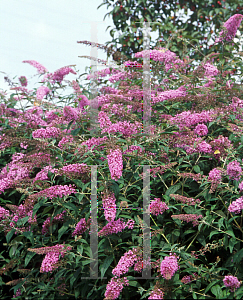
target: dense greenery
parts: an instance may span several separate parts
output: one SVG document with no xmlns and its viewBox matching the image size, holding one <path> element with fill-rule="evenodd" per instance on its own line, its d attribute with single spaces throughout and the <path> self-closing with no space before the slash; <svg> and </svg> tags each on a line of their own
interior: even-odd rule
<svg viewBox="0 0 243 300">
<path fill-rule="evenodd" d="M 63 86 L 62 79 L 72 69 L 66 68 L 56 71 L 33 92 L 24 87 L 24 79 L 9 98 L 1 91 L 0 122 L 1 127 L 0 144 L 0 190 L 1 262 L 0 269 L 1 299 L 11 299 L 14 295 L 20 299 L 116 299 L 107 295 L 109 288 L 119 295 L 119 299 L 155 299 L 153 291 L 165 299 L 243 299 L 243 284 L 231 290 L 232 283 L 225 281 L 231 274 L 240 285 L 243 275 L 243 232 L 242 225 L 243 217 L 241 205 L 243 166 L 242 86 L 235 83 L 231 76 L 233 68 L 229 62 L 235 47 L 227 42 L 216 56 L 213 64 L 209 57 L 202 57 L 203 63 L 195 70 L 191 71 L 191 66 L 181 60 L 174 64 L 177 58 L 164 48 L 157 50 L 156 54 L 161 60 L 151 59 L 152 70 L 151 75 L 151 128 L 149 135 L 144 135 L 142 129 L 143 57 L 135 58 L 136 66 L 126 65 L 124 73 L 110 68 L 106 69 L 110 81 L 101 77 L 99 84 L 107 87 L 99 88 L 99 133 L 91 134 L 91 121 L 89 113 L 91 105 L 90 85 L 84 86 L 77 80 L 69 83 L 75 90 L 68 98 L 62 99 L 65 107 L 53 105 L 52 101 Z M 142 205 L 145 192 L 143 166 L 150 167 L 150 185 L 151 279 L 137 279 L 143 275 L 143 244 L 145 223 L 143 219 L 150 209 Z M 98 201 L 97 223 L 99 279 L 83 279 L 90 276 L 90 264 L 93 258 L 90 231 L 96 220 L 89 219 L 92 213 L 90 201 L 96 190 Z M 114 275 L 120 272 L 121 278 L 127 277 L 129 284 L 119 291 Z M 125 256 L 125 263 L 121 266 L 122 257 L 130 250 L 134 252 L 138 250 L 137 261 Z M 13 107 L 22 99 L 27 99 L 31 105 L 18 110 Z M 91 174 L 97 168 L 97 189 L 92 185 Z M 110 224 L 108 236 L 99 234 L 106 225 Z M 171 270 L 165 271 L 171 253 Z M 235 62 L 239 65 L 242 74 L 242 61 L 236 57 Z M 167 73 L 163 70 L 168 62 L 172 64 Z M 45 90 L 46 102 L 39 98 Z M 45 69 L 36 63 L 39 73 Z M 130 225 L 122 228 L 122 221 Z M 110 231 L 121 228 L 116 234 Z M 90 101 L 87 106 L 85 93 Z M 115 221 L 110 221 L 115 212 Z M 111 205 L 115 198 L 115 208 Z M 239 211 L 234 209 L 238 205 Z"/>
</svg>

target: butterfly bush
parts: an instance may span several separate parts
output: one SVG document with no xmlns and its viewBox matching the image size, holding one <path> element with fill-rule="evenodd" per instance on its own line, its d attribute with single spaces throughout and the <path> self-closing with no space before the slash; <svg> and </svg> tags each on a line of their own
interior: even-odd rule
<svg viewBox="0 0 243 300">
<path fill-rule="evenodd" d="M 231 289 L 229 290 L 232 292 L 233 292 L 238 288 L 239 288 L 241 283 L 238 280 L 238 278 L 231 275 L 227 275 L 229 276 L 225 276 L 223 280 L 225 286 Z"/>
<path fill-rule="evenodd" d="M 127 226 L 129 229 L 133 229 L 134 225 L 134 220 L 128 220 L 126 224 L 122 219 L 119 218 L 118 220 L 111 221 L 106 225 L 98 232 L 98 236 L 106 236 L 115 233 L 122 232 Z"/>
<path fill-rule="evenodd" d="M 230 212 L 234 212 L 236 214 L 240 214 L 242 209 L 243 209 L 243 197 L 241 197 L 232 202 L 228 208 L 229 213 Z"/>
<path fill-rule="evenodd" d="M 107 285 L 106 287 L 105 298 L 104 300 L 110 300 L 117 299 L 119 296 L 122 290 L 124 285 L 127 286 L 129 286 L 129 280 L 125 277 L 121 278 L 113 277 Z"/>
<path fill-rule="evenodd" d="M 170 179 L 165 172 L 177 172 L 178 178 L 194 180 L 196 198 L 205 196 L 197 191 L 200 184 L 209 189 L 211 183 L 210 193 L 216 190 L 219 184 L 225 186 L 226 174 L 231 179 L 239 181 L 242 171 L 239 161 L 228 162 L 233 146 L 232 139 L 222 135 L 216 136 L 217 132 L 213 129 L 209 137 L 209 122 L 218 123 L 219 118 L 224 122 L 228 122 L 233 111 L 237 121 L 243 121 L 242 114 L 243 101 L 234 96 L 227 108 L 216 108 L 201 112 L 187 111 L 173 115 L 163 114 L 152 109 L 151 116 L 164 123 L 177 126 L 179 130 L 161 139 L 162 144 L 168 142 L 168 147 L 159 153 L 148 152 L 140 145 L 127 145 L 123 151 L 115 145 L 115 139 L 111 137 L 113 133 L 121 132 L 125 138 L 131 138 L 143 128 L 140 122 L 121 121 L 113 123 L 116 117 L 135 112 L 142 112 L 142 105 L 135 103 L 143 99 L 143 91 L 137 86 L 129 90 L 131 81 L 119 83 L 125 90 L 109 87 L 102 87 L 102 95 L 95 98 L 99 109 L 98 119 L 100 124 L 100 133 L 107 136 L 87 139 L 79 143 L 77 137 L 70 135 L 71 130 L 59 129 L 71 122 L 78 128 L 76 121 L 80 121 L 88 114 L 83 108 L 91 103 L 81 90 L 77 81 L 73 80 L 71 83 L 77 108 L 67 105 L 62 109 L 56 108 L 46 112 L 40 107 L 34 107 L 23 112 L 0 104 L 3 125 L 7 118 L 11 127 L 17 130 L 21 123 L 27 123 L 26 127 L 32 131 L 33 138 L 52 138 L 57 139 L 55 148 L 59 148 L 62 158 L 65 158 L 64 154 L 72 155 L 72 149 L 76 148 L 72 160 L 76 155 L 85 154 L 85 161 L 105 149 L 108 158 L 100 157 L 101 160 L 107 160 L 112 180 L 118 181 L 122 176 L 123 160 L 135 157 L 135 150 L 137 158 L 163 161 L 163 165 L 150 169 L 150 175 L 156 180 L 156 173 L 162 179 L 165 186 Z M 43 242 L 47 239 L 50 226 L 55 223 L 65 224 L 65 218 L 70 217 L 74 224 L 68 224 L 72 228 L 71 241 L 79 241 L 76 237 L 85 233 L 91 222 L 79 217 L 79 211 L 64 211 L 53 218 L 49 215 L 40 223 L 36 215 L 32 217 L 35 203 L 39 203 L 41 197 L 45 197 L 55 205 L 66 205 L 69 200 L 60 198 L 77 193 L 75 185 L 55 185 L 48 179 L 48 170 L 56 175 L 53 180 L 62 180 L 57 175 L 65 175 L 69 181 L 84 174 L 89 175 L 89 166 L 83 163 L 66 164 L 64 159 L 59 166 L 57 161 L 60 157 L 42 153 L 38 150 L 34 155 L 25 155 L 25 150 L 33 147 L 37 141 L 18 141 L 17 145 L 22 153 L 12 154 L 12 161 L 1 169 L 0 178 L 0 192 L 5 193 L 7 189 L 14 188 L 27 196 L 23 204 L 15 205 L 5 204 L 9 211 L 0 206 L 0 221 L 6 235 L 13 228 L 16 234 L 32 234 L 38 224 L 42 227 Z M 111 268 L 113 277 L 106 286 L 105 299 L 117 299 L 125 285 L 130 285 L 127 277 L 123 277 L 132 266 L 134 271 L 141 272 L 145 264 L 136 247 L 123 254 L 116 266 Z M 98 237 L 108 236 L 112 234 L 122 236 L 121 232 L 126 229 L 133 229 L 136 223 L 130 218 L 126 223 L 120 218 L 116 221 L 116 199 L 113 191 L 102 194 L 105 223 L 99 223 Z M 162 284 L 158 284 L 147 292 L 149 299 L 163 299 L 171 289 L 177 290 L 177 282 L 169 282 L 179 269 L 178 257 L 171 253 L 160 262 L 160 259 L 150 266 L 162 275 Z M 163 47 L 157 50 L 141 51 L 134 56 L 141 59 L 147 53 L 153 61 L 159 62 L 166 72 L 173 70 L 174 74 L 167 75 L 172 79 L 177 79 L 177 70 L 185 74 L 186 64 L 172 52 Z M 28 250 L 45 256 L 41 264 L 40 273 L 54 272 L 63 262 L 59 260 L 66 255 L 67 249 L 62 244 L 50 247 L 28 249 Z M 167 100 L 176 101 L 189 96 L 187 89 L 192 88 L 192 83 L 187 83 L 175 89 L 170 89 L 165 83 L 169 79 L 163 79 L 163 88 L 155 85 L 155 90 L 151 92 L 151 103 L 156 104 Z M 194 211 L 194 205 L 201 204 L 202 200 L 189 197 L 185 190 L 185 196 L 173 194 L 168 195 L 181 203 L 181 210 L 185 209 L 186 214 L 172 215 L 166 217 L 197 225 L 202 214 L 187 214 Z M 186 156 L 185 160 L 193 154 L 191 161 L 197 163 L 203 152 L 212 162 L 212 171 L 205 162 L 207 176 L 199 173 L 179 172 L 184 168 L 180 161 L 179 168 L 173 168 L 178 163 L 171 160 L 179 155 Z M 69 65 L 50 74 L 45 67 L 34 61 L 24 61 L 34 66 L 43 77 L 41 82 L 52 84 L 61 83 L 68 73 L 77 74 Z M 143 68 L 139 62 L 126 61 L 123 65 L 123 71 L 106 69 L 95 73 L 98 77 L 110 76 L 109 81 L 114 83 L 120 80 L 133 79 L 140 72 L 124 72 L 125 68 Z M 220 71 L 209 60 L 200 65 L 195 71 L 202 71 L 199 76 L 204 84 L 195 88 L 214 87 Z M 243 16 L 235 15 L 224 24 L 227 31 L 226 40 L 233 38 Z M 150 204 L 150 213 L 157 216 L 170 208 L 159 198 L 155 198 Z M 27 96 L 31 98 L 31 92 L 26 89 L 27 81 L 23 76 L 19 78 L 20 86 L 12 89 L 25 95 L 15 96 L 15 100 L 20 100 Z M 230 275 L 223 279 L 223 284 L 233 292 L 241 286 L 238 278 Z M 239 215 L 243 208 L 243 196 L 229 204 L 228 211 Z M 0 151 L 16 146 L 10 138 L 4 134 L 0 138 Z M 55 89 L 39 86 L 36 95 L 39 100 Z M 183 276 L 181 280 L 182 285 L 200 279 L 197 274 Z M 188 261 L 194 269 L 198 267 L 190 263 L 199 256 L 192 250 Z M 29 220 L 22 226 L 17 227 L 18 221 L 27 216 Z M 207 245 L 198 251 L 203 255 L 213 244 Z M 160 126 L 154 126 L 150 129 L 152 134 L 159 132 Z M 41 149 L 48 146 L 47 141 L 38 141 Z M 229 127 L 240 135 L 240 126 Z M 34 184 L 38 179 L 41 191 L 37 192 Z M 227 90 L 234 86 L 229 79 L 226 83 Z M 119 100 L 133 105 L 113 104 Z M 31 186 L 27 191 L 23 186 L 26 182 Z M 191 224 L 179 224 L 183 230 Z M 243 191 L 243 181 L 239 185 L 239 192 Z M 160 233 L 160 230 L 154 230 L 152 237 Z M 42 169 L 36 173 L 32 172 L 35 167 Z M 52 235 L 49 240 L 52 244 L 56 238 Z M 169 246 L 168 235 L 163 237 Z M 173 173 L 171 185 L 175 182 Z M 81 182 L 74 180 L 78 187 Z M 75 203 L 76 199 L 74 195 L 71 200 Z M 0 272 L 6 271 L 6 265 Z M 79 205 L 83 205 L 78 197 Z M 226 186 L 229 191 L 232 186 Z M 199 92 L 196 96 L 203 96 Z M 40 125 L 46 128 L 39 129 Z M 165 125 L 161 125 L 162 131 Z M 140 180 L 143 174 L 139 174 Z"/>
<path fill-rule="evenodd" d="M 207 135 L 208 131 L 208 129 L 206 125 L 204 124 L 198 124 L 194 130 L 194 132 L 200 136 L 204 136 Z"/>
<path fill-rule="evenodd" d="M 230 162 L 227 166 L 227 175 L 229 175 L 229 178 L 234 180 L 239 181 L 239 179 L 242 173 L 242 168 L 240 167 L 240 163 L 237 161 L 234 161 Z"/>
<path fill-rule="evenodd" d="M 32 133 L 33 138 L 58 138 L 60 136 L 61 132 L 62 131 L 58 128 L 54 127 L 48 127 L 46 128 L 41 128 L 34 131 Z"/>
<path fill-rule="evenodd" d="M 73 230 L 72 236 L 84 234 L 83 233 L 87 230 L 88 226 L 88 225 L 85 219 L 86 218 L 82 218 L 77 224 L 74 231 Z"/>
<path fill-rule="evenodd" d="M 163 212 L 169 209 L 167 205 L 165 205 L 167 204 L 163 202 L 159 199 L 161 198 L 155 198 L 155 200 L 151 202 L 150 207 L 150 212 L 154 215 L 158 216 L 159 214 L 163 214 Z"/>
<path fill-rule="evenodd" d="M 63 220 L 64 214 L 65 216 L 66 211 L 64 210 L 63 212 L 59 214 L 54 217 L 52 223 L 51 221 L 51 217 L 48 217 L 44 222 L 42 226 L 42 234 L 45 235 L 49 230 L 49 226 L 50 228 L 51 224 L 54 224 L 58 222 L 62 222 Z"/>
<path fill-rule="evenodd" d="M 41 74 L 48 72 L 48 70 L 42 65 L 34 60 L 26 60 L 22 62 L 24 63 L 28 63 L 37 69 L 38 73 Z"/>
<path fill-rule="evenodd" d="M 199 218 L 203 218 L 203 216 L 202 215 L 190 214 L 180 214 L 178 215 L 172 215 L 171 217 L 174 219 L 178 219 L 182 221 L 186 221 L 187 223 L 192 221 L 193 227 L 199 224 L 198 220 Z"/>
<path fill-rule="evenodd" d="M 114 193 L 106 195 L 104 195 L 102 199 L 103 206 L 104 210 L 105 219 L 108 221 L 114 221 L 114 220 L 116 216 L 116 199 Z"/>
<path fill-rule="evenodd" d="M 174 254 L 173 256 L 170 252 L 170 256 L 166 256 L 162 261 L 160 266 L 160 270 L 161 274 L 162 275 L 164 279 L 169 280 L 172 278 L 175 273 L 180 267 L 178 265 L 177 258 Z"/>
<path fill-rule="evenodd" d="M 228 41 L 232 40 L 235 37 L 237 30 L 239 27 L 241 23 L 243 16 L 243 15 L 239 14 L 236 14 L 231 17 L 223 24 L 224 30 L 219 33 L 220 37 L 218 37 L 215 41 L 215 43 L 222 42 L 225 40 Z M 226 37 L 224 38 L 222 37 L 225 30 L 226 34 Z"/>
<path fill-rule="evenodd" d="M 49 93 L 50 93 L 50 89 L 48 87 L 42 86 L 38 88 L 37 91 L 36 95 L 37 99 L 38 100 L 42 100 L 44 97 L 45 96 Z"/>
<path fill-rule="evenodd" d="M 117 265 L 112 271 L 112 274 L 118 277 L 119 277 L 124 274 L 128 272 L 130 267 L 132 267 L 137 260 L 138 259 L 137 257 L 138 249 L 134 248 L 131 250 L 130 250 L 123 255 L 125 256 L 122 256 Z"/>
<path fill-rule="evenodd" d="M 108 155 L 107 156 L 109 168 L 111 174 L 111 178 L 116 181 L 122 176 L 123 165 L 122 154 L 122 153 L 120 149 L 113 150 L 115 151 L 110 150 L 110 154 Z"/>
</svg>

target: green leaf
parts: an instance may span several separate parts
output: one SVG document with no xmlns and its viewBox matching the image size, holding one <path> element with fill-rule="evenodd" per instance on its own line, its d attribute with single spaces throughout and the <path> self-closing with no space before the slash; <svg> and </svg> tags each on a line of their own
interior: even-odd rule
<svg viewBox="0 0 243 300">
<path fill-rule="evenodd" d="M 206 288 L 204 293 L 206 294 L 212 286 L 213 286 L 219 282 L 219 280 L 215 281 L 214 281 L 209 284 Z"/>
<path fill-rule="evenodd" d="M 234 249 L 235 244 L 237 244 L 237 242 L 235 238 L 231 238 L 229 241 L 229 245 L 230 253 L 234 252 L 233 251 L 233 247 Z"/>
<path fill-rule="evenodd" d="M 235 238 L 235 236 L 233 232 L 234 231 L 228 230 L 225 232 L 227 233 L 234 238 Z"/>
<path fill-rule="evenodd" d="M 100 268 L 101 274 L 101 281 L 103 278 L 105 273 L 113 261 L 114 257 L 113 259 L 113 255 L 110 255 L 110 256 L 106 258 L 103 264 L 102 264 Z"/>
<path fill-rule="evenodd" d="M 19 226 L 17 227 L 22 226 L 28 221 L 29 217 L 28 215 L 27 217 L 25 217 L 21 219 L 20 218 L 17 222 L 17 226 Z"/>
<path fill-rule="evenodd" d="M 33 257 L 36 253 L 34 252 L 30 252 L 26 255 L 25 260 L 25 266 L 26 268 L 28 264 Z"/>
<path fill-rule="evenodd" d="M 39 209 L 47 200 L 46 198 L 44 199 L 42 199 L 34 205 L 32 216 L 33 219 Z"/>
<path fill-rule="evenodd" d="M 23 234 L 25 237 L 31 241 L 32 245 L 34 244 L 34 239 L 33 232 L 31 231 L 26 231 L 28 232 L 23 232 Z"/>
<path fill-rule="evenodd" d="M 63 204 L 65 208 L 75 211 L 77 210 L 77 207 L 72 203 L 68 202 Z"/>
<path fill-rule="evenodd" d="M 209 238 L 210 240 L 212 236 L 216 234 L 220 234 L 220 232 L 218 231 L 212 231 L 210 234 Z"/>
<path fill-rule="evenodd" d="M 7 243 L 9 243 L 14 233 L 15 233 L 16 229 L 13 228 L 12 230 L 7 233 L 6 237 Z"/>
<path fill-rule="evenodd" d="M 82 267 L 79 267 L 76 271 L 72 276 L 70 280 L 70 288 L 72 289 L 74 283 L 78 278 L 78 277 L 80 274 L 82 270 Z"/>
<path fill-rule="evenodd" d="M 78 245 L 77 247 L 77 251 L 81 256 L 82 254 L 84 249 L 82 245 Z"/>
<path fill-rule="evenodd" d="M 174 193 L 181 188 L 181 183 L 179 183 L 177 184 L 172 186 L 168 188 L 165 194 L 166 195 L 170 196 L 168 195 L 172 194 L 176 194 Z"/>
<path fill-rule="evenodd" d="M 196 173 L 200 173 L 200 171 L 201 171 L 199 166 L 197 165 L 196 164 L 193 168 Z"/>
<path fill-rule="evenodd" d="M 236 253 L 233 257 L 233 262 L 237 264 L 239 264 L 241 261 L 243 257 L 243 249 L 239 250 L 241 251 L 236 252 Z"/>
<path fill-rule="evenodd" d="M 68 220 L 68 221 L 64 223 L 64 224 L 58 231 L 58 241 L 60 241 L 60 239 L 64 233 L 68 230 L 69 226 L 69 224 L 70 224 L 72 220 Z"/>
<path fill-rule="evenodd" d="M 73 119 L 71 122 L 70 121 L 67 127 L 67 131 L 68 131 L 74 121 Z"/>
<path fill-rule="evenodd" d="M 217 286 L 213 286 L 211 289 L 211 291 L 216 297 L 216 299 L 220 299 L 222 296 L 222 291 L 220 286 L 219 285 L 215 285 Z"/>
</svg>

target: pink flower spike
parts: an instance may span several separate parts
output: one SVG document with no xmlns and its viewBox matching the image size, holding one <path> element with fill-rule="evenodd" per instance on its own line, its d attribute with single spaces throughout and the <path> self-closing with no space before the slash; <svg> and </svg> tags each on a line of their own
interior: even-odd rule
<svg viewBox="0 0 243 300">
<path fill-rule="evenodd" d="M 165 257 L 161 263 L 160 268 L 161 273 L 163 277 L 167 280 L 170 280 L 173 276 L 175 273 L 179 268 L 177 261 L 177 259 L 174 255 L 170 255 L 170 256 Z"/>
<path fill-rule="evenodd" d="M 227 41 L 233 40 L 235 36 L 238 28 L 239 28 L 240 25 L 243 17 L 243 15 L 239 14 L 235 14 L 226 21 L 223 26 L 225 28 L 219 33 L 220 37 L 215 40 L 215 43 L 222 42 L 223 40 L 222 36 L 225 31 L 226 35 L 224 39 Z"/>
<path fill-rule="evenodd" d="M 48 70 L 43 66 L 39 63 L 34 60 L 26 60 L 22 62 L 24 63 L 28 63 L 36 68 L 37 68 L 38 73 L 42 74 L 48 72 Z"/>
<path fill-rule="evenodd" d="M 42 100 L 44 97 L 45 96 L 49 93 L 50 93 L 50 89 L 48 87 L 42 86 L 38 88 L 37 91 L 36 96 L 37 100 Z"/>
<path fill-rule="evenodd" d="M 150 212 L 154 215 L 158 216 L 160 214 L 164 214 L 162 213 L 170 208 L 166 205 L 167 204 L 163 202 L 159 199 L 161 198 L 155 198 L 155 200 L 151 202 L 150 207 Z"/>
</svg>

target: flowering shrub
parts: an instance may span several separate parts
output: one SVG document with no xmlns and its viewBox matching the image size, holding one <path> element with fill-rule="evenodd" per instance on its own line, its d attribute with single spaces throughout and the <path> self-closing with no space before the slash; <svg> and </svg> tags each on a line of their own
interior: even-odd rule
<svg viewBox="0 0 243 300">
<path fill-rule="evenodd" d="M 182 299 L 186 298 L 201 299 L 243 299 L 243 290 L 241 284 L 243 269 L 242 232 L 243 191 L 242 118 L 242 88 L 228 79 L 232 67 L 224 63 L 232 54 L 232 46 L 226 41 L 218 63 L 213 63 L 208 56 L 196 70 L 190 71 L 186 61 L 182 60 L 173 52 L 164 47 L 149 52 L 153 66 L 158 66 L 150 73 L 159 77 L 159 83 L 151 80 L 151 123 L 145 136 L 142 123 L 143 109 L 142 60 L 146 51 L 135 54 L 134 62 L 125 62 L 122 71 L 107 69 L 97 75 L 107 84 L 106 76 L 110 76 L 113 87 L 102 87 L 97 98 L 97 133 L 90 135 L 91 125 L 89 91 L 77 81 L 68 82 L 75 92 L 70 97 L 70 102 L 61 107 L 50 103 L 67 74 L 76 72 L 69 65 L 51 73 L 42 65 L 34 61 L 26 61 L 35 67 L 42 78 L 42 84 L 35 94 L 23 88 L 28 85 L 25 79 L 20 79 L 21 86 L 15 87 L 16 97 L 7 99 L 5 92 L 0 93 L 5 102 L 0 104 L 0 193 L 1 261 L 0 270 L 2 290 L 1 298 L 62 299 Z M 14 109 L 15 105 L 23 95 L 35 106 L 24 110 Z M 159 73 L 160 69 L 166 70 L 165 78 Z M 229 35 L 234 34 L 237 21 Z M 34 100 L 42 98 L 38 106 Z"/>
</svg>

